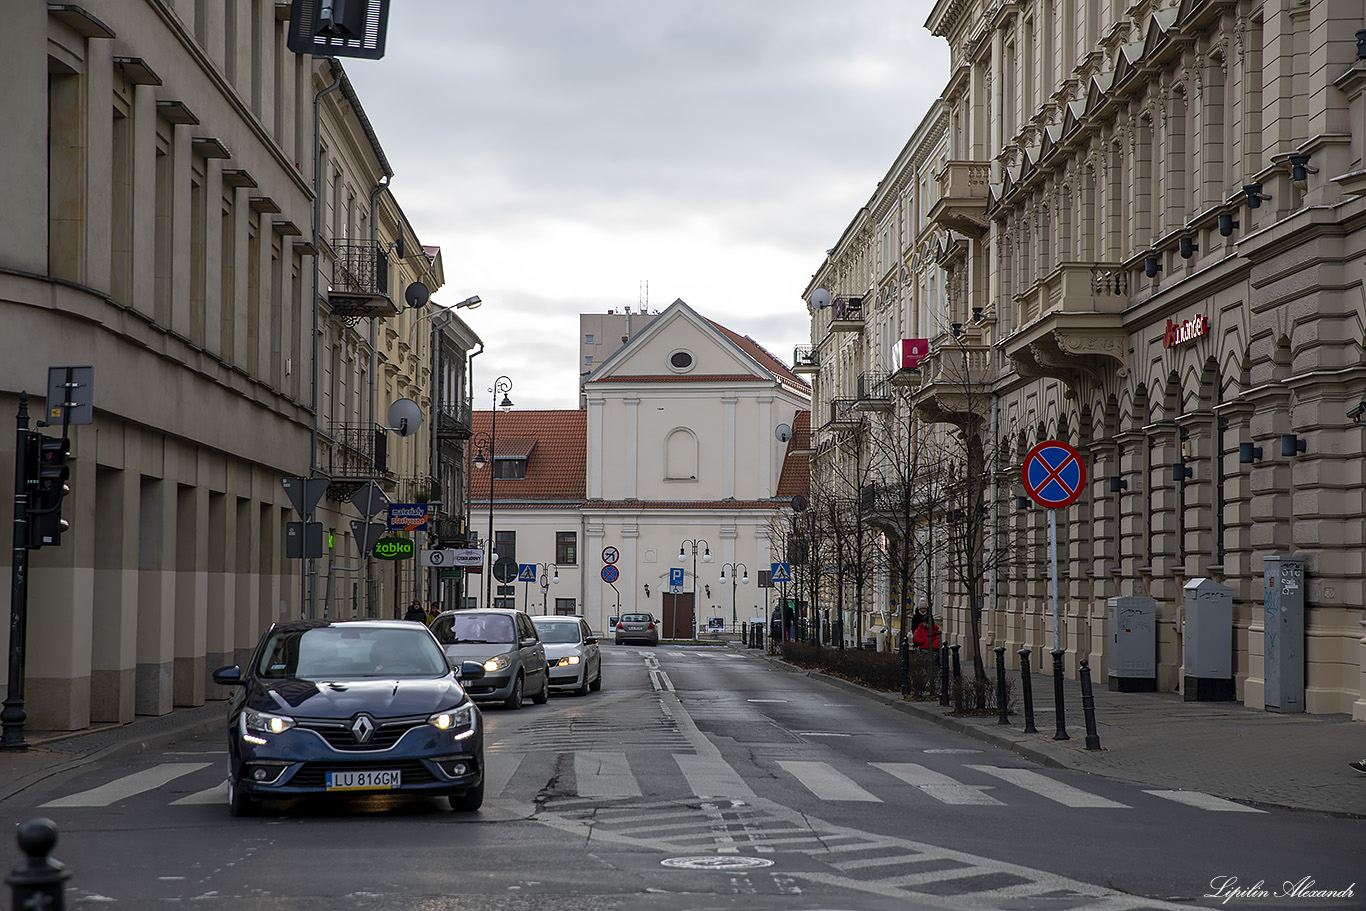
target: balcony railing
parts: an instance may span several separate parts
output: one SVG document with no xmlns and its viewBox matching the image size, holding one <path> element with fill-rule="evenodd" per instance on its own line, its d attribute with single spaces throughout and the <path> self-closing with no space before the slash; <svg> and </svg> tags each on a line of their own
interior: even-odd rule
<svg viewBox="0 0 1366 911">
<path fill-rule="evenodd" d="M 852 398 L 835 398 L 830 401 L 829 418 L 828 425 L 836 427 L 850 427 L 859 424 L 860 416 L 856 409 L 859 400 Z"/>
<path fill-rule="evenodd" d="M 1063 263 L 1043 279 L 1014 297 L 1018 311 L 1018 325 L 1023 327 L 1044 316 L 1056 313 L 1077 314 L 1122 314 L 1128 303 L 1127 272 L 1117 263 Z"/>
<path fill-rule="evenodd" d="M 353 243 L 341 241 L 330 244 L 335 256 L 327 297 L 329 308 L 339 316 L 357 319 L 365 317 L 391 317 L 397 315 L 398 310 L 389 294 L 387 246 L 369 242 Z"/>
<path fill-rule="evenodd" d="M 947 163 L 939 178 L 940 199 L 935 202 L 928 216 L 931 222 L 964 235 L 978 237 L 985 233 L 988 223 L 985 215 L 990 192 L 990 165 L 984 162 L 964 161 L 952 161 Z"/>
<path fill-rule="evenodd" d="M 462 401 L 444 401 L 438 403 L 437 412 L 437 428 L 439 436 L 447 436 L 459 439 L 469 439 L 472 435 L 472 401 L 467 398 Z"/>
<path fill-rule="evenodd" d="M 332 444 L 327 449 L 325 469 L 334 480 L 343 479 L 359 480 L 392 477 L 387 464 L 387 432 L 384 428 L 370 424 L 347 424 L 336 423 L 329 425 L 326 434 Z"/>
<path fill-rule="evenodd" d="M 861 411 L 886 411 L 892 408 L 892 401 L 891 386 L 886 377 L 872 374 L 863 374 L 858 377 L 858 403 L 856 408 Z"/>
<path fill-rule="evenodd" d="M 819 365 L 817 347 L 809 345 L 801 345 L 794 348 L 793 361 L 793 372 L 798 373 L 813 373 L 818 371 Z"/>
</svg>

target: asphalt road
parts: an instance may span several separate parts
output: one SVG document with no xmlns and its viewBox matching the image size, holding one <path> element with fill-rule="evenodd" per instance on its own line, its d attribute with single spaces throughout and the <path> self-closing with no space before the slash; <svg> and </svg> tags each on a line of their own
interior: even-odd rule
<svg viewBox="0 0 1366 911">
<path fill-rule="evenodd" d="M 1360 908 L 1362 822 L 1316 814 L 1259 809 L 1187 792 L 1163 792 L 1065 770 L 1051 769 L 833 687 L 726 649 L 604 647 L 604 689 L 586 697 L 554 696 L 547 706 L 486 710 L 488 765 L 485 808 L 477 814 L 453 813 L 445 802 L 362 797 L 348 802 L 279 804 L 261 818 L 231 819 L 224 802 L 225 751 L 218 735 L 187 739 L 164 751 L 93 762 L 47 779 L 0 804 L 0 820 L 10 825 L 40 815 L 55 819 L 62 834 L 55 854 L 72 872 L 70 906 L 147 908 L 192 902 L 193 907 L 452 911 L 514 909 L 877 911 L 884 909 L 1249 908 Z M 1315 890 L 1355 888 L 1351 899 L 1273 895 L 1308 876 Z M 1229 877 L 1270 895 L 1224 899 Z"/>
</svg>

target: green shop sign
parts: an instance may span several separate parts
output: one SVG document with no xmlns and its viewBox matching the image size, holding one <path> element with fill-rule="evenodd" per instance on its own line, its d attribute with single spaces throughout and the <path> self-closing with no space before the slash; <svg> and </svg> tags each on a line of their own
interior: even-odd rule
<svg viewBox="0 0 1366 911">
<path fill-rule="evenodd" d="M 376 559 L 391 560 L 401 560 L 414 558 L 416 551 L 414 540 L 403 538 L 391 537 L 379 539 L 374 546 L 373 554 Z"/>
</svg>

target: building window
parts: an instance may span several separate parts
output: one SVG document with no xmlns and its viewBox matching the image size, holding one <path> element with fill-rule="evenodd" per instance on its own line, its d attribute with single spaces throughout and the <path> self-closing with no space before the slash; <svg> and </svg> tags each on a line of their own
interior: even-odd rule
<svg viewBox="0 0 1366 911">
<path fill-rule="evenodd" d="M 556 539 L 556 566 L 572 566 L 577 565 L 577 536 L 575 532 L 557 532 Z"/>
<path fill-rule="evenodd" d="M 594 335 L 588 333 L 585 337 L 585 343 L 590 345 L 594 344 Z"/>
<path fill-rule="evenodd" d="M 577 614 L 575 598 L 556 598 L 554 608 L 556 616 L 574 616 Z"/>
<path fill-rule="evenodd" d="M 585 365 L 592 365 L 594 360 L 594 356 L 590 355 L 585 356 Z"/>
<path fill-rule="evenodd" d="M 526 458 L 495 458 L 493 462 L 495 479 L 512 480 L 526 479 Z"/>
<path fill-rule="evenodd" d="M 691 370 L 694 365 L 694 359 L 692 354 L 685 350 L 677 350 L 670 355 L 669 362 L 670 368 L 675 372 L 686 372 Z"/>
<path fill-rule="evenodd" d="M 500 560 L 505 558 L 516 562 L 516 531 L 495 531 L 495 545 L 494 549 Z"/>
</svg>

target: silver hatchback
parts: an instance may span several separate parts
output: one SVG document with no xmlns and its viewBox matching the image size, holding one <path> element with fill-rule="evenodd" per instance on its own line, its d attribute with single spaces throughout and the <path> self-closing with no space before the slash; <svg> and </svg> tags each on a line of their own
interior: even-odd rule
<svg viewBox="0 0 1366 911">
<path fill-rule="evenodd" d="M 432 632 L 455 667 L 464 661 L 479 661 L 483 666 L 485 675 L 465 688 L 469 696 L 479 702 L 500 701 L 508 709 L 519 709 L 526 695 L 539 705 L 548 700 L 550 682 L 544 647 L 528 615 L 519 610 L 499 609 L 467 609 L 442 613 L 429 625 Z"/>
<path fill-rule="evenodd" d="M 658 621 L 649 613 L 628 613 L 620 616 L 614 630 L 615 643 L 619 645 L 627 641 L 641 641 L 658 646 L 660 638 Z"/>
<path fill-rule="evenodd" d="M 579 696 L 601 689 L 602 684 L 601 654 L 597 638 L 582 618 L 573 616 L 535 616 L 532 620 L 544 644 L 550 676 L 550 685 L 553 690 L 568 690 Z"/>
</svg>

